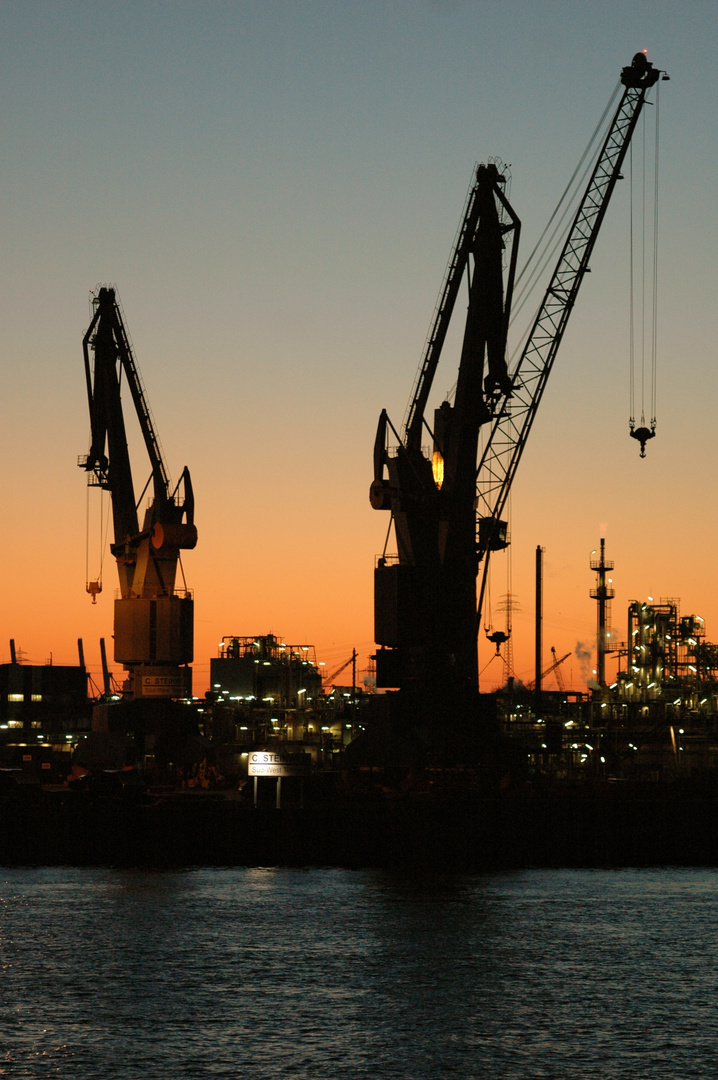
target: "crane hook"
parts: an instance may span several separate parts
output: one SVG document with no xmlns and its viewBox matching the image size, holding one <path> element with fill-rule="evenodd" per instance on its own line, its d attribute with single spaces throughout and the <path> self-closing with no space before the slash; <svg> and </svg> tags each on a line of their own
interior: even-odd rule
<svg viewBox="0 0 718 1080">
<path fill-rule="evenodd" d="M 645 425 L 635 429 L 631 423 L 630 437 L 637 439 L 640 443 L 641 449 L 640 454 L 641 458 L 645 458 L 645 446 L 647 441 L 655 436 L 655 420 L 651 425 L 650 429 Z"/>
<path fill-rule="evenodd" d="M 510 635 L 500 630 L 497 630 L 490 634 L 487 634 L 487 639 L 496 645 L 496 656 L 500 655 L 500 646 L 507 641 Z"/>
<path fill-rule="evenodd" d="M 97 596 L 102 590 L 102 583 L 100 579 L 96 581 L 88 581 L 86 585 L 86 591 L 91 595 L 93 604 L 97 604 Z"/>
</svg>

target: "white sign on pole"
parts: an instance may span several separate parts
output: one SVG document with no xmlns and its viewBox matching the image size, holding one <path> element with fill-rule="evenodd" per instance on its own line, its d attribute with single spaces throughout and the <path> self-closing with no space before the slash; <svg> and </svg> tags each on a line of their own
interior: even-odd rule
<svg viewBox="0 0 718 1080">
<path fill-rule="evenodd" d="M 269 776 L 273 777 L 304 776 L 309 775 L 311 768 L 311 755 L 304 753 L 254 751 L 249 753 L 248 776 Z"/>
</svg>

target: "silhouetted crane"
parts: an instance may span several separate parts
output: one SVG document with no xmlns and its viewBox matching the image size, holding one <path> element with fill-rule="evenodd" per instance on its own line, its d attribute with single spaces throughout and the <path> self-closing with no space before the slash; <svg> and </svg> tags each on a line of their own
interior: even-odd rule
<svg viewBox="0 0 718 1080">
<path fill-rule="evenodd" d="M 395 557 L 382 554 L 375 571 L 375 625 L 377 686 L 400 688 L 411 715 L 475 715 L 478 698 L 477 635 L 491 552 L 508 546 L 508 525 L 502 518 L 510 487 L 589 261 L 646 94 L 661 75 L 641 52 L 622 71 L 623 94 L 515 371 L 509 373 L 506 361 L 506 341 L 517 256 L 519 221 L 503 192 L 505 177 L 495 164 L 479 165 L 448 268 L 402 437 L 382 410 L 374 446 L 374 476 L 370 496 L 373 508 L 391 512 L 398 552 Z M 431 424 L 425 415 L 432 385 L 463 277 L 467 277 L 468 303 L 455 397 L 435 410 Z M 485 424 L 489 432 L 477 467 L 479 432 Z M 430 456 L 421 448 L 425 430 L 434 446 Z M 477 604 L 477 573 L 483 559 L 484 570 Z M 398 446 L 395 452 L 386 443 L 391 432 Z M 513 240 L 509 257 L 503 250 Z M 504 283 L 503 262 L 508 264 Z"/>
<path fill-rule="evenodd" d="M 181 549 L 193 549 L 197 541 L 192 487 L 188 468 L 184 468 L 177 486 L 172 489 L 114 288 L 102 287 L 93 298 L 93 317 L 83 340 L 83 348 L 91 424 L 91 451 L 78 464 L 89 473 L 88 484 L 111 492 L 114 538 L 110 548 L 116 559 L 120 584 L 120 597 L 114 601 L 114 659 L 128 670 L 132 698 L 182 697 L 191 695 L 191 673 L 188 665 L 193 657 L 193 599 L 189 590 L 176 588 L 175 582 Z M 133 402 L 152 470 L 138 501 L 135 494 L 121 399 L 121 379 L 123 372 Z M 152 482 L 153 497 L 140 528 L 137 507 Z M 95 597 L 97 583 L 88 583 L 88 591 Z"/>
</svg>

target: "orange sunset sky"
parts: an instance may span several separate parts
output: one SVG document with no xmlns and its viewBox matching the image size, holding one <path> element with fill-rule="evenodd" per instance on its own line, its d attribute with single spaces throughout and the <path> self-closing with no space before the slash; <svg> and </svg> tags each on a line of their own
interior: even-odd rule
<svg viewBox="0 0 718 1080">
<path fill-rule="evenodd" d="M 544 546 L 544 654 L 572 652 L 563 670 L 574 689 L 585 689 L 588 672 L 578 653 L 595 647 L 594 575 L 587 564 L 602 535 L 615 564 L 612 624 L 623 639 L 629 599 L 671 598 L 705 619 L 709 639 L 718 640 L 716 577 L 715 418 L 718 378 L 715 361 L 716 99 L 718 8 L 711 2 L 568 3 L 504 1 L 228 3 L 65 3 L 7 0 L 0 6 L 2 107 L 0 305 L 3 590 L 0 595 L 0 662 L 9 662 L 11 637 L 27 662 L 77 663 L 77 638 L 83 639 L 89 668 L 99 683 L 99 638 L 111 639 L 116 570 L 100 535 L 101 503 L 75 464 L 90 442 L 81 342 L 90 319 L 89 292 L 98 282 L 116 283 L 171 475 L 189 465 L 195 490 L 199 545 L 182 560 L 188 586 L 195 591 L 195 694 L 208 689 L 209 663 L 223 635 L 277 633 L 288 643 L 313 645 L 330 673 L 357 649 L 361 679 L 373 648 L 373 567 L 389 522 L 368 505 L 374 435 L 381 408 L 401 424 L 475 161 L 498 157 L 511 165 L 511 200 L 523 223 L 522 253 L 530 253 L 616 85 L 621 69 L 641 47 L 672 79 L 661 88 L 660 242 L 657 433 L 643 461 L 629 436 L 628 185 L 619 186 L 520 466 L 510 501 L 511 558 L 495 558 L 491 588 L 493 623 L 502 626 L 499 603 L 510 587 L 520 607 L 513 628 L 515 672 L 533 677 L 534 549 Z M 481 641 L 482 690 L 500 684 L 504 667 Z M 440 397 L 454 387 L 456 359 L 445 355 L 435 384 Z M 139 494 L 149 469 L 133 427 L 135 480 Z M 97 578 L 103 558 L 104 589 L 95 607 L 85 592 L 86 577 Z"/>
</svg>

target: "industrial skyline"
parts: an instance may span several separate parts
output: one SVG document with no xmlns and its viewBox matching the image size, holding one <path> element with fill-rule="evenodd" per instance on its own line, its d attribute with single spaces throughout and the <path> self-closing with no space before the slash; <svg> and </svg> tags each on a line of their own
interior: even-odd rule
<svg viewBox="0 0 718 1080">
<path fill-rule="evenodd" d="M 373 647 L 373 567 L 386 533 L 368 501 L 376 418 L 382 407 L 399 416 L 407 403 L 475 161 L 497 156 L 512 166 L 511 200 L 522 221 L 524 258 L 544 227 L 625 65 L 640 47 L 672 80 L 661 94 L 658 428 L 643 461 L 629 436 L 628 199 L 618 189 L 514 484 L 510 502 L 511 566 L 497 557 L 490 590 L 495 624 L 504 594 L 514 596 L 513 651 L 517 674 L 533 677 L 533 577 L 535 545 L 544 547 L 544 652 L 574 653 L 562 670 L 575 689 L 586 688 L 582 657 L 595 647 L 596 610 L 589 556 L 605 536 L 614 579 L 613 621 L 621 636 L 630 599 L 679 598 L 682 612 L 702 615 L 709 640 L 718 638 L 713 552 L 718 521 L 710 484 L 713 415 L 717 393 L 712 327 L 716 185 L 714 108 L 718 14 L 709 2 L 608 4 L 577 11 L 569 3 L 283 4 L 49 4 L 30 1 L 0 8 L 3 160 L 0 188 L 3 382 L 0 458 L 3 464 L 5 580 L 0 608 L 0 662 L 8 662 L 10 637 L 30 662 L 75 663 L 78 636 L 99 683 L 99 637 L 111 638 L 116 569 L 93 502 L 86 545 L 86 485 L 74 462 L 88 450 L 89 425 L 81 354 L 90 291 L 99 281 L 117 285 L 172 477 L 192 469 L 200 543 L 182 562 L 195 599 L 195 692 L 203 692 L 222 636 L 274 632 L 314 646 L 330 672 L 357 648 L 360 671 Z M 490 643 L 481 643 L 482 690 L 500 683 L 504 670 Z M 86 554 L 93 579 L 104 551 L 103 591 L 94 607 L 85 591 Z"/>
</svg>

